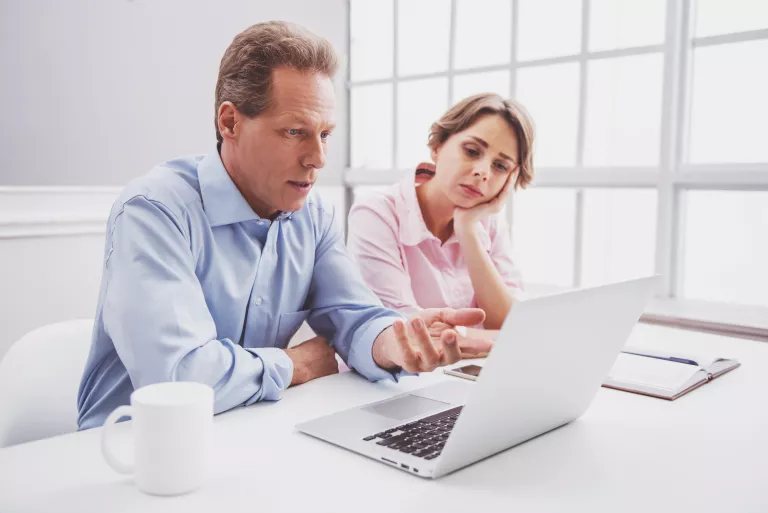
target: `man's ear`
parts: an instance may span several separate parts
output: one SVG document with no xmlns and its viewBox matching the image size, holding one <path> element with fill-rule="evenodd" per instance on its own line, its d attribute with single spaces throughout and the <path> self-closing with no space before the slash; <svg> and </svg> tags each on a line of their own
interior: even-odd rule
<svg viewBox="0 0 768 513">
<path fill-rule="evenodd" d="M 218 127 L 222 138 L 229 138 L 234 139 L 237 137 L 238 125 L 240 115 L 233 103 L 229 101 L 225 101 L 219 106 L 218 113 Z"/>
</svg>

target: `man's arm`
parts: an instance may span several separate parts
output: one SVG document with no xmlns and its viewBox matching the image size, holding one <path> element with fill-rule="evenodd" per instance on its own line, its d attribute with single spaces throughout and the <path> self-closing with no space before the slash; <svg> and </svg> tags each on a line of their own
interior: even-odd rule
<svg viewBox="0 0 768 513">
<path fill-rule="evenodd" d="M 245 349 L 227 338 L 217 339 L 217 331 L 195 272 L 195 263 L 186 231 L 186 223 L 164 205 L 141 196 L 137 196 L 127 201 L 114 221 L 111 237 L 112 245 L 104 265 L 107 281 L 103 310 L 105 330 L 112 340 L 135 388 L 158 382 L 173 381 L 193 381 L 207 384 L 215 389 L 215 413 L 261 400 L 276 400 L 292 380 L 293 363 L 283 350 L 272 348 Z"/>
<path fill-rule="evenodd" d="M 394 379 L 396 375 L 380 367 L 374 362 L 372 354 L 373 343 L 380 333 L 391 326 L 398 319 L 404 318 L 396 312 L 383 307 L 378 299 L 365 284 L 356 264 L 350 256 L 345 245 L 342 232 L 333 212 L 322 211 L 322 236 L 316 248 L 315 263 L 308 298 L 308 305 L 312 310 L 307 321 L 315 332 L 329 340 L 336 351 L 350 367 L 371 380 Z"/>
</svg>

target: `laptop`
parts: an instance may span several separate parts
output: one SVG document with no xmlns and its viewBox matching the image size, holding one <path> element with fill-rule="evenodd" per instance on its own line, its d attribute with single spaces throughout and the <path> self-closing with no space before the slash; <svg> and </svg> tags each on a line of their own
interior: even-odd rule
<svg viewBox="0 0 768 513">
<path fill-rule="evenodd" d="M 544 296 L 517 303 L 510 311 L 476 382 L 448 377 L 440 383 L 311 420 L 296 426 L 299 431 L 423 478 L 437 478 L 560 427 L 580 417 L 588 408 L 655 290 L 656 276 Z"/>
</svg>

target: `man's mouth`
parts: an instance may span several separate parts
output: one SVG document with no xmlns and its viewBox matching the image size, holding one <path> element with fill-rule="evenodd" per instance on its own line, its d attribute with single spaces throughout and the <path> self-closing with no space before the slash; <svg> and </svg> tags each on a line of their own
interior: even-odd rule
<svg viewBox="0 0 768 513">
<path fill-rule="evenodd" d="M 313 184 L 313 182 L 305 181 L 304 182 L 300 181 L 289 181 L 290 184 L 298 188 L 308 190 Z"/>
</svg>

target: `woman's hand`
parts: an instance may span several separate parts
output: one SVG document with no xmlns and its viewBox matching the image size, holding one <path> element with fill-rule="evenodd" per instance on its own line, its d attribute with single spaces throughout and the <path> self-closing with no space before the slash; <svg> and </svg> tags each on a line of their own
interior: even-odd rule
<svg viewBox="0 0 768 513">
<path fill-rule="evenodd" d="M 457 332 L 457 341 L 461 355 L 461 359 L 483 358 L 488 356 L 489 352 L 492 347 L 494 342 L 491 337 L 476 337 L 468 335 L 463 335 Z M 436 343 L 442 339 L 444 330 L 455 330 L 455 326 L 438 321 L 436 321 L 427 327 L 432 340 Z"/>
<path fill-rule="evenodd" d="M 510 194 L 514 173 L 510 173 L 503 187 L 497 196 L 491 200 L 477 205 L 468 209 L 456 207 L 454 211 L 454 231 L 460 242 L 465 237 L 474 233 L 475 224 L 491 215 L 499 213 L 503 208 Z"/>
</svg>

